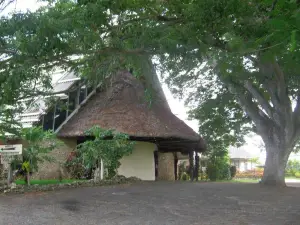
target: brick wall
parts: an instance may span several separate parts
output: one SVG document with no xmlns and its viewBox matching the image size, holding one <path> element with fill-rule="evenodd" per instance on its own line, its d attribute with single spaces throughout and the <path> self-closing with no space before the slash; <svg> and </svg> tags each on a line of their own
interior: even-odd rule
<svg viewBox="0 0 300 225">
<path fill-rule="evenodd" d="M 175 180 L 174 160 L 174 156 L 173 153 L 166 153 L 158 152 L 158 175 L 157 179 L 160 180 L 167 180 L 172 181 L 170 180 Z"/>
</svg>

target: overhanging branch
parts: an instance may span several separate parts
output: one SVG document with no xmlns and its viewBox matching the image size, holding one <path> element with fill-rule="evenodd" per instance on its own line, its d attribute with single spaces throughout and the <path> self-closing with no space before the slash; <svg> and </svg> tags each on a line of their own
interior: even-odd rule
<svg viewBox="0 0 300 225">
<path fill-rule="evenodd" d="M 244 86 L 252 95 L 258 102 L 260 105 L 270 118 L 272 118 L 273 114 L 271 105 L 269 103 L 262 95 L 258 89 L 252 85 L 250 81 L 246 81 L 244 85 Z"/>
<path fill-rule="evenodd" d="M 269 119 L 265 113 L 261 110 L 259 108 L 252 100 L 252 96 L 251 95 L 239 90 L 239 89 L 234 83 L 230 81 L 226 81 L 227 84 L 231 93 L 235 95 L 239 102 L 241 106 L 244 110 L 249 116 L 255 124 L 259 133 L 265 132 L 265 128 L 267 127 L 267 123 L 269 122 Z"/>
</svg>

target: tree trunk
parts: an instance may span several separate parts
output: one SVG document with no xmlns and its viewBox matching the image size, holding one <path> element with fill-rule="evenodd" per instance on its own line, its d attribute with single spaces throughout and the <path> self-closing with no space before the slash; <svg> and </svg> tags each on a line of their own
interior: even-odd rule
<svg viewBox="0 0 300 225">
<path fill-rule="evenodd" d="M 30 186 L 30 172 L 28 172 L 26 173 L 27 179 L 27 185 Z"/>
<path fill-rule="evenodd" d="M 97 166 L 96 170 L 94 172 L 94 181 L 97 182 L 101 180 L 101 169 Z"/>
<path fill-rule="evenodd" d="M 200 162 L 199 157 L 197 152 L 195 152 L 195 174 L 194 172 L 196 181 L 198 181 L 199 177 L 199 163 L 200 165 L 199 160 Z"/>
<path fill-rule="evenodd" d="M 266 185 L 279 186 L 286 186 L 285 181 L 285 169 L 288 159 L 290 152 L 288 148 L 279 148 L 274 144 L 268 145 L 266 145 L 266 152 L 267 152 L 264 172 L 262 180 L 262 184 Z"/>
</svg>

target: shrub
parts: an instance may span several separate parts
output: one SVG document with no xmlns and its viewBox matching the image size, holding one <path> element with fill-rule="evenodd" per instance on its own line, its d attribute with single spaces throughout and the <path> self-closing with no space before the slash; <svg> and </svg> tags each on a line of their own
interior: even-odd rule
<svg viewBox="0 0 300 225">
<path fill-rule="evenodd" d="M 285 175 L 287 177 L 291 177 L 295 176 L 295 174 L 290 172 L 286 172 Z"/>
<path fill-rule="evenodd" d="M 295 171 L 295 176 L 296 178 L 300 178 L 300 171 L 296 172 Z"/>
<path fill-rule="evenodd" d="M 185 162 L 181 162 L 179 165 L 178 174 L 178 176 L 181 180 L 182 178 L 184 173 L 188 173 L 187 167 Z"/>
<path fill-rule="evenodd" d="M 183 172 L 181 176 L 181 180 L 185 180 L 183 181 L 189 180 L 189 175 L 185 172 Z"/>
<path fill-rule="evenodd" d="M 289 160 L 288 162 L 285 170 L 286 176 L 295 176 L 296 172 L 299 172 L 300 170 L 300 161 L 296 160 Z"/>
<path fill-rule="evenodd" d="M 230 168 L 230 172 L 231 178 L 234 178 L 236 176 L 237 170 L 236 166 L 231 166 Z"/>
<path fill-rule="evenodd" d="M 107 130 L 103 129 L 98 126 L 95 126 L 85 132 L 85 135 L 95 137 L 95 140 L 88 140 L 83 143 L 78 145 L 77 152 L 78 157 L 86 168 L 99 168 L 101 159 L 107 172 L 106 177 L 111 178 L 117 174 L 117 170 L 121 164 L 120 159 L 126 156 L 131 154 L 135 146 L 135 142 L 131 141 L 127 134 L 117 132 L 113 130 Z"/>
<path fill-rule="evenodd" d="M 262 178 L 263 174 L 263 170 L 258 170 L 254 169 L 256 170 L 250 170 L 242 172 L 237 172 L 235 178 L 243 178 L 258 179 Z"/>
<path fill-rule="evenodd" d="M 65 168 L 66 168 L 68 173 L 69 173 L 71 178 L 74 179 L 80 179 L 84 176 L 85 170 L 84 166 L 80 163 L 79 163 L 75 160 L 71 160 L 73 161 L 69 161 L 65 163 Z"/>
<path fill-rule="evenodd" d="M 230 179 L 230 168 L 229 161 L 228 150 L 223 148 L 217 148 L 212 150 L 209 156 L 209 159 L 207 167 L 207 175 L 209 179 L 213 181 L 215 180 L 219 180 Z"/>
<path fill-rule="evenodd" d="M 215 165 L 213 164 L 209 164 L 207 167 L 206 172 L 209 180 L 214 181 L 218 180 L 217 179 L 217 169 Z"/>
</svg>

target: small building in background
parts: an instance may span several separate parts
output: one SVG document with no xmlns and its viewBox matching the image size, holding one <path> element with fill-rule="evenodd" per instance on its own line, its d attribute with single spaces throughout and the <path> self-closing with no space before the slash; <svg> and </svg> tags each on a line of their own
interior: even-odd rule
<svg viewBox="0 0 300 225">
<path fill-rule="evenodd" d="M 256 159 L 256 156 L 252 154 L 248 151 L 243 146 L 238 148 L 239 147 L 235 147 L 231 146 L 229 149 L 229 153 L 230 161 L 231 165 L 237 166 L 236 167 L 238 171 L 242 172 L 255 169 L 258 165 L 258 163 Z"/>
</svg>

